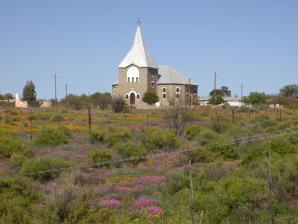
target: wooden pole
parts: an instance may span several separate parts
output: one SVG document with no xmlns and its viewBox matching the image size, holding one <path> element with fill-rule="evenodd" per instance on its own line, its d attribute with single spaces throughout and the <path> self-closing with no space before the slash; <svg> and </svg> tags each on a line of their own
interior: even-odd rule
<svg viewBox="0 0 298 224">
<path fill-rule="evenodd" d="M 268 143 L 268 182 L 269 194 L 270 200 L 269 198 L 270 208 L 270 219 L 269 223 L 272 224 L 274 223 L 273 205 L 273 200 L 272 187 L 273 183 L 272 176 L 272 171 L 271 154 L 271 140 L 269 136 Z"/>
<path fill-rule="evenodd" d="M 91 106 L 89 105 L 87 105 L 88 115 L 88 128 L 90 132 L 91 130 L 92 119 L 91 110 Z"/>
<path fill-rule="evenodd" d="M 34 139 L 33 138 L 32 127 L 32 118 L 33 120 L 32 115 L 32 111 L 33 110 L 29 109 L 29 122 L 30 136 L 30 140 Z"/>
<path fill-rule="evenodd" d="M 189 160 L 189 170 L 190 186 L 191 193 L 190 200 L 190 206 L 191 210 L 192 224 L 196 223 L 195 222 L 195 217 L 194 202 L 194 193 L 193 189 L 192 174 L 191 160 Z"/>
</svg>

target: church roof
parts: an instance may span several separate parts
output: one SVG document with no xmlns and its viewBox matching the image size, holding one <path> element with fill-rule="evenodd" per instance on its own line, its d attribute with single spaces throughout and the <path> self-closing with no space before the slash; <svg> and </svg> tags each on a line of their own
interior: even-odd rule
<svg viewBox="0 0 298 224">
<path fill-rule="evenodd" d="M 135 66 L 141 67 L 158 68 L 157 64 L 146 48 L 144 42 L 140 26 L 140 25 L 139 21 L 138 23 L 134 40 L 132 46 L 130 50 L 119 65 L 118 67 L 120 68 L 124 68 L 132 64 L 137 65 Z"/>
<path fill-rule="evenodd" d="M 159 78 L 158 84 L 189 84 L 189 79 L 183 74 L 174 68 L 171 67 L 167 65 L 160 65 L 158 70 L 158 74 L 162 77 Z M 195 85 L 193 82 L 190 82 L 190 84 Z"/>
</svg>

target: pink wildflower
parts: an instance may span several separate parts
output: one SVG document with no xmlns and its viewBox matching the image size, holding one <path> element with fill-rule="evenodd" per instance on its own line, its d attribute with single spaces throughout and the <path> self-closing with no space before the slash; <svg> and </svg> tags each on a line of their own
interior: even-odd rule
<svg viewBox="0 0 298 224">
<path fill-rule="evenodd" d="M 158 186 L 160 185 L 164 185 L 166 182 L 166 178 L 163 176 L 142 176 L 144 177 L 140 177 L 137 181 L 137 183 L 149 184 L 158 185 Z"/>
<path fill-rule="evenodd" d="M 163 213 L 163 209 L 161 207 L 157 206 L 148 206 L 147 208 L 148 216 L 150 217 L 154 217 L 161 216 Z"/>
<path fill-rule="evenodd" d="M 136 208 L 150 205 L 159 202 L 155 199 L 138 199 L 140 200 L 135 201 L 134 206 Z"/>
<path fill-rule="evenodd" d="M 122 206 L 122 202 L 118 200 L 114 199 L 109 199 L 105 200 L 102 200 L 100 203 L 101 206 L 112 207 L 120 207 Z"/>
</svg>

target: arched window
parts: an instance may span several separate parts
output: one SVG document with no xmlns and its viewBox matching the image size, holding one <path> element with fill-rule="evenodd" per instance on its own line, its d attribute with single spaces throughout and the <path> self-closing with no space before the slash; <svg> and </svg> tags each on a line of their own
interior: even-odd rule
<svg viewBox="0 0 298 224">
<path fill-rule="evenodd" d="M 163 92 L 166 92 L 166 87 L 163 87 Z"/>
<path fill-rule="evenodd" d="M 130 82 L 130 81 L 133 82 L 139 82 L 139 71 L 137 67 L 133 66 L 131 67 L 127 70 L 127 81 Z"/>
<path fill-rule="evenodd" d="M 151 87 L 154 88 L 154 85 L 155 87 L 153 80 L 151 83 Z"/>
<path fill-rule="evenodd" d="M 125 98 L 128 99 L 128 94 L 127 95 L 126 93 Z"/>
<path fill-rule="evenodd" d="M 180 96 L 180 94 L 178 93 L 176 93 L 176 98 L 179 98 Z"/>
<path fill-rule="evenodd" d="M 141 98 L 140 97 L 139 93 L 138 95 L 137 93 L 137 99 Z"/>
<path fill-rule="evenodd" d="M 180 92 L 180 88 L 178 86 L 176 89 L 177 94 L 178 93 Z"/>
<path fill-rule="evenodd" d="M 166 98 L 166 94 L 164 92 L 162 95 L 164 99 Z"/>
</svg>

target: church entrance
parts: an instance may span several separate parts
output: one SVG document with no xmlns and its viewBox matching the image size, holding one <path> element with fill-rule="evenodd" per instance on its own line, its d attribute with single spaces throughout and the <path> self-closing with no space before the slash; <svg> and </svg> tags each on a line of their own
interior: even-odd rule
<svg viewBox="0 0 298 224">
<path fill-rule="evenodd" d="M 133 105 L 135 104 L 135 95 L 136 94 L 132 93 L 130 95 L 130 104 Z"/>
</svg>

